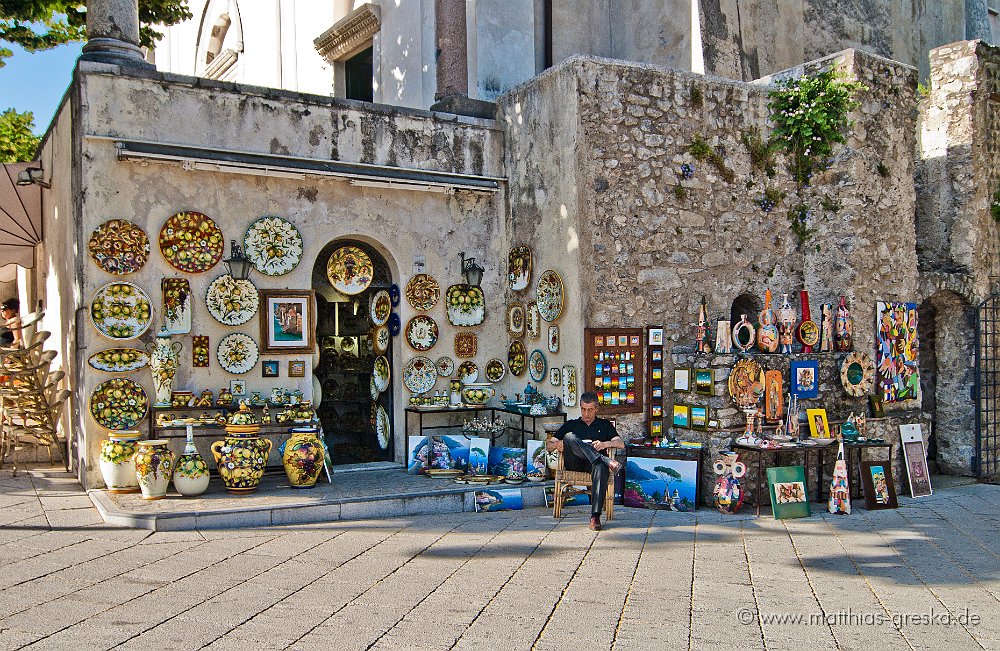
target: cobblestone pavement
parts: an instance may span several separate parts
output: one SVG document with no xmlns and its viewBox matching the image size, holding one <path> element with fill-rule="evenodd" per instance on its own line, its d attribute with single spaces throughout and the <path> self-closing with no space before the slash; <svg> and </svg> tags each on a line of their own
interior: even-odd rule
<svg viewBox="0 0 1000 651">
<path fill-rule="evenodd" d="M 57 472 L 35 471 L 20 477 L 0 476 L 0 649 L 281 649 L 680 649 L 942 649 L 1000 648 L 1000 554 L 997 550 L 1000 487 L 973 484 L 941 490 L 922 500 L 901 499 L 901 509 L 784 521 L 746 516 L 726 517 L 705 508 L 692 515 L 622 508 L 601 534 L 586 529 L 586 510 L 576 507 L 560 522 L 543 509 L 257 529 L 153 533 L 106 526 L 73 479 Z"/>
</svg>

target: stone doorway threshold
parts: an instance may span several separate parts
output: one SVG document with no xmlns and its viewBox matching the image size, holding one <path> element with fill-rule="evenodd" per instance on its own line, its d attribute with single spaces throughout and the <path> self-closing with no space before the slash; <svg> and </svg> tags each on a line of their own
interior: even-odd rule
<svg viewBox="0 0 1000 651">
<path fill-rule="evenodd" d="M 475 511 L 474 492 L 480 488 L 455 483 L 450 480 L 407 474 L 398 463 L 391 468 L 363 469 L 347 466 L 335 467 L 330 484 L 324 476 L 312 489 L 292 489 L 283 471 L 267 472 L 257 492 L 247 495 L 233 495 L 226 492 L 220 478 L 213 476 L 207 493 L 193 498 L 185 498 L 171 490 L 166 499 L 146 501 L 138 494 L 112 494 L 102 490 L 92 490 L 87 493 L 104 520 L 109 524 L 158 531 L 253 527 L 463 512 Z M 544 488 L 554 482 L 520 484 L 524 507 L 544 506 Z M 500 484 L 489 488 L 516 488 Z"/>
</svg>

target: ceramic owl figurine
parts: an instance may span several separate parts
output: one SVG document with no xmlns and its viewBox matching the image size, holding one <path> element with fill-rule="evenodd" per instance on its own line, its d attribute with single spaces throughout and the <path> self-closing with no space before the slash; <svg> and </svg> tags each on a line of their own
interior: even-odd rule
<svg viewBox="0 0 1000 651">
<path fill-rule="evenodd" d="M 716 507 L 720 512 L 727 514 L 735 514 L 742 505 L 744 498 L 744 493 L 739 480 L 746 474 L 746 467 L 739 459 L 738 454 L 734 452 L 720 452 L 719 457 L 714 461 L 713 468 L 718 477 L 713 492 L 713 500 Z"/>
</svg>

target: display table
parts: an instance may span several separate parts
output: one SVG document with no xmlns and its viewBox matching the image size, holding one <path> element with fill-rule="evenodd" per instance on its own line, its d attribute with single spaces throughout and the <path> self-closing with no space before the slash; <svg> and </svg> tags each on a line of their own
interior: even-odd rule
<svg viewBox="0 0 1000 651">
<path fill-rule="evenodd" d="M 460 407 L 409 407 L 405 409 L 406 431 L 409 432 L 409 417 L 414 414 L 417 416 L 419 436 L 425 436 L 425 431 L 461 428 L 461 425 L 424 425 L 424 415 L 440 416 L 442 414 L 463 414 L 470 415 L 474 418 L 478 418 L 480 413 L 489 412 L 491 421 L 495 421 L 498 413 L 518 416 L 520 420 L 519 426 L 509 426 L 501 432 L 491 437 L 491 443 L 509 430 L 520 434 L 521 442 L 521 447 L 524 447 L 529 434 L 535 439 L 537 420 L 557 418 L 565 422 L 568 414 L 561 412 L 534 416 L 503 407 L 497 407 L 470 405 L 464 405 Z M 530 430 L 527 426 L 530 419 Z"/>
<path fill-rule="evenodd" d="M 764 478 L 764 456 L 770 453 L 773 467 L 780 466 L 780 455 L 792 453 L 804 453 L 804 464 L 807 492 L 811 466 L 815 465 L 817 469 L 817 488 L 814 501 L 823 501 L 825 490 L 823 479 L 825 455 L 827 449 L 837 450 L 834 444 L 818 445 L 804 445 L 796 443 L 792 445 L 779 448 L 761 448 L 757 446 L 742 444 L 734 442 L 730 446 L 733 451 L 740 453 L 746 453 L 755 455 L 757 472 L 756 485 L 754 493 L 754 505 L 756 509 L 756 515 L 760 516 L 760 509 L 762 502 L 762 486 L 767 487 Z M 816 457 L 817 463 L 813 464 L 810 457 Z"/>
</svg>

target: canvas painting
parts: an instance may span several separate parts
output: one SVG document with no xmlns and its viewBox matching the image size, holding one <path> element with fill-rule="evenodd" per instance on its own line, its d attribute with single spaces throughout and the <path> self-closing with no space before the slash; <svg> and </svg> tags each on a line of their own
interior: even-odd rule
<svg viewBox="0 0 1000 651">
<path fill-rule="evenodd" d="M 470 440 L 462 436 L 456 437 L 443 435 L 434 437 L 435 462 L 437 461 L 439 452 L 447 451 L 447 466 L 442 466 L 436 463 L 433 467 L 444 467 L 451 469 L 466 471 L 468 470 L 470 451 Z"/>
<path fill-rule="evenodd" d="M 545 477 L 547 473 L 547 452 L 545 448 L 545 442 L 541 440 L 528 440 L 526 443 L 527 475 L 534 477 Z"/>
<path fill-rule="evenodd" d="M 650 458 L 634 457 L 630 456 L 626 463 L 623 502 L 624 506 L 685 512 L 695 510 L 696 504 L 698 473 L 698 464 L 697 460 Z"/>
<path fill-rule="evenodd" d="M 897 498 L 890 465 L 885 462 L 879 462 L 861 461 L 860 466 L 860 474 L 864 491 L 865 505 L 867 510 L 888 509 L 894 509 L 898 507 Z"/>
<path fill-rule="evenodd" d="M 674 368 L 673 390 L 679 392 L 686 392 L 690 391 L 691 373 L 691 369 L 687 368 Z"/>
<path fill-rule="evenodd" d="M 524 507 L 520 488 L 510 488 L 508 489 L 489 489 L 474 492 L 476 512 L 489 512 L 511 510 L 520 510 Z"/>
<path fill-rule="evenodd" d="M 590 504 L 590 497 L 587 491 L 581 492 L 572 492 L 563 501 L 563 506 L 577 506 Z M 544 497 L 547 508 L 552 508 L 553 504 L 554 486 L 549 485 L 544 488 Z"/>
<path fill-rule="evenodd" d="M 479 475 L 483 475 L 487 474 L 491 441 L 489 438 L 474 437 L 470 439 L 470 447 L 468 467 L 468 474 Z"/>
<path fill-rule="evenodd" d="M 688 428 L 690 420 L 690 410 L 688 405 L 673 405 L 673 426 L 677 428 Z"/>
<path fill-rule="evenodd" d="M 876 363 L 878 391 L 884 402 L 896 402 L 906 400 L 914 400 L 920 398 L 920 383 L 918 362 L 917 306 L 913 303 L 901 303 L 877 302 Z"/>
<path fill-rule="evenodd" d="M 694 386 L 695 392 L 704 395 L 713 395 L 714 379 L 714 369 L 694 369 Z"/>
<path fill-rule="evenodd" d="M 910 489 L 912 497 L 919 497 L 928 496 L 933 494 L 926 462 L 926 453 L 922 436 L 921 426 L 917 424 L 899 425 L 900 431 L 900 438 L 902 442 Z"/>
<path fill-rule="evenodd" d="M 806 483 L 804 466 L 791 466 L 789 467 L 775 467 L 766 469 L 773 514 L 776 519 L 782 519 L 806 517 L 810 516 L 810 508 Z"/>
<path fill-rule="evenodd" d="M 703 430 L 707 429 L 708 415 L 709 406 L 690 406 L 690 428 L 696 430 Z"/>
<path fill-rule="evenodd" d="M 408 436 L 408 445 L 407 468 L 408 474 L 424 474 L 428 467 L 428 457 L 430 449 L 428 437 L 424 436 Z"/>
<path fill-rule="evenodd" d="M 790 365 L 791 384 L 790 389 L 791 394 L 800 398 L 814 398 L 818 396 L 818 362 L 815 360 L 802 360 L 800 361 L 792 361 Z"/>
<path fill-rule="evenodd" d="M 525 448 L 519 448 L 501 447 L 498 446 L 490 448 L 488 455 L 488 474 L 506 477 L 512 475 L 526 475 L 525 455 L 526 453 Z"/>
</svg>

